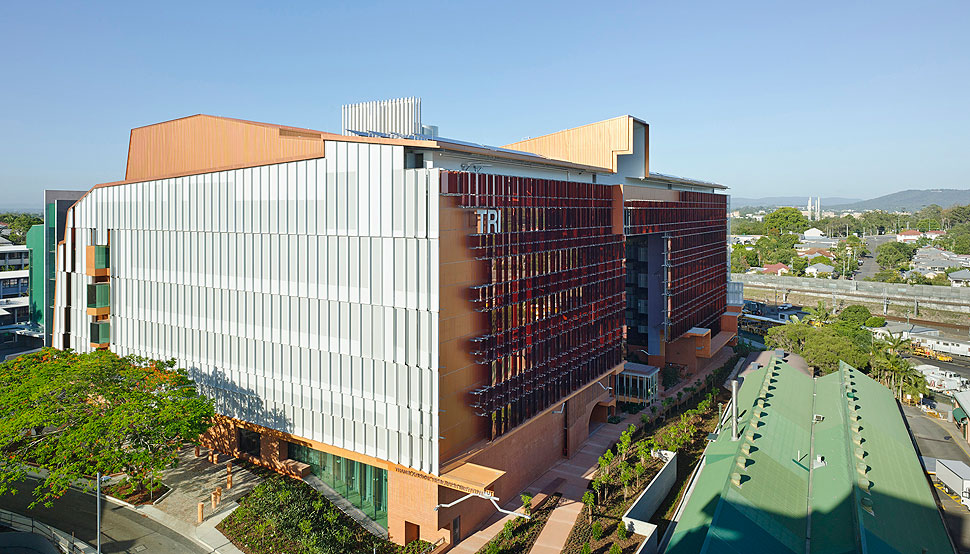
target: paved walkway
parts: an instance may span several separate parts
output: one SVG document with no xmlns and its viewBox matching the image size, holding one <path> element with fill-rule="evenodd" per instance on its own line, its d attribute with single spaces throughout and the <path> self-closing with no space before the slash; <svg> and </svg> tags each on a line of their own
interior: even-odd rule
<svg viewBox="0 0 970 554">
<path fill-rule="evenodd" d="M 547 487 L 555 478 L 562 478 L 566 481 L 557 489 L 563 497 L 551 514 L 530 552 L 532 554 L 560 554 L 577 518 L 583 509 L 582 497 L 598 467 L 599 457 L 619 440 L 620 434 L 631 424 L 641 426 L 640 414 L 651 414 L 648 407 L 639 414 L 626 415 L 623 421 L 617 424 L 605 424 L 595 430 L 576 454 L 571 458 L 561 460 L 528 486 L 524 492 L 533 495 Z M 501 532 L 504 526 L 513 516 L 496 513 L 481 529 L 458 544 L 450 551 L 458 554 L 474 554 Z M 703 384 L 709 374 L 727 362 L 734 354 L 732 348 L 724 348 L 708 361 L 703 368 L 668 390 L 662 392 L 660 397 L 676 397 L 677 392 L 699 380 Z M 502 507 L 511 510 L 521 507 L 517 498 Z"/>
<path fill-rule="evenodd" d="M 233 487 L 227 490 L 227 463 L 235 459 L 220 454 L 215 464 L 209 462 L 206 456 L 209 452 L 203 448 L 201 457 L 195 457 L 193 448 L 180 450 L 178 467 L 162 472 L 161 480 L 173 490 L 154 506 L 181 521 L 195 526 L 197 522 L 197 508 L 199 501 L 204 503 L 204 517 L 207 519 L 234 506 L 236 501 L 261 481 L 260 477 L 237 463 L 232 464 Z M 211 494 L 217 487 L 222 487 L 222 502 L 214 512 L 211 507 Z"/>
<path fill-rule="evenodd" d="M 556 490 L 563 494 L 560 502 L 550 515 L 531 552 L 538 554 L 560 553 L 576 519 L 583 507 L 581 500 L 583 493 L 587 490 L 589 481 L 598 466 L 599 456 L 618 441 L 621 433 L 632 423 L 639 423 L 639 415 L 628 415 L 621 423 L 601 425 L 572 458 L 561 460 L 532 483 L 523 492 L 534 495 L 552 484 L 553 479 L 561 478 L 565 481 Z M 515 517 L 497 513 L 481 529 L 461 542 L 450 551 L 459 554 L 474 554 L 501 532 L 506 522 Z M 521 503 L 517 497 L 502 507 L 511 510 L 521 507 Z"/>
</svg>

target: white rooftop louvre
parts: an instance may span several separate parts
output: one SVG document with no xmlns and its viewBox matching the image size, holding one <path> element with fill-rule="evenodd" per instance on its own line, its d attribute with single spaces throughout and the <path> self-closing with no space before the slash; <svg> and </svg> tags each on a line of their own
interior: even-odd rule
<svg viewBox="0 0 970 554">
<path fill-rule="evenodd" d="M 373 133 L 408 136 L 419 135 L 423 132 L 421 120 L 421 99 L 417 97 L 403 98 L 379 101 L 374 101 L 343 105 L 341 110 L 342 114 L 342 134 Z"/>
</svg>

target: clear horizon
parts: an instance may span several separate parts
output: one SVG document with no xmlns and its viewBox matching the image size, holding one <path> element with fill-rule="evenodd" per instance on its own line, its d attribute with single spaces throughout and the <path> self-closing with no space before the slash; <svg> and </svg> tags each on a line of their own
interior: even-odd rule
<svg viewBox="0 0 970 554">
<path fill-rule="evenodd" d="M 539 5 L 502 2 L 475 9 L 452 3 L 416 6 L 396 3 L 320 6 L 309 3 L 283 9 L 257 4 L 166 4 L 164 8 L 118 3 L 92 10 L 78 5 L 50 3 L 10 4 L 0 8 L 0 42 L 7 53 L 0 148 L 0 209 L 40 206 L 43 189 L 86 189 L 95 184 L 123 178 L 129 129 L 199 112 L 339 132 L 340 104 L 410 95 L 423 97 L 424 122 L 438 125 L 442 136 L 497 145 L 629 113 L 651 124 L 651 170 L 723 183 L 735 197 L 832 196 L 867 199 L 906 189 L 967 189 L 970 114 L 965 105 L 970 76 L 969 3 L 955 1 L 914 4 L 899 1 L 878 4 L 824 2 L 807 9 L 768 2 L 679 4 L 627 3 L 596 6 L 575 2 Z"/>
</svg>

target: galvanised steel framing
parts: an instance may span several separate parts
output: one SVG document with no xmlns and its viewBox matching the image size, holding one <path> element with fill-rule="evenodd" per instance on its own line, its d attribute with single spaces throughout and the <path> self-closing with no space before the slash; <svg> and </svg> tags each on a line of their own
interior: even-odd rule
<svg viewBox="0 0 970 554">
<path fill-rule="evenodd" d="M 623 236 L 612 232 L 613 193 L 610 186 L 594 184 L 458 172 L 442 172 L 442 195 L 458 196 L 461 208 L 498 210 L 502 224 L 501 230 L 471 235 L 469 245 L 477 258 L 488 264 L 490 282 L 473 287 L 473 301 L 477 310 L 488 314 L 490 333 L 475 339 L 477 362 L 491 367 L 490 384 L 473 391 L 474 405 L 480 415 L 492 418 L 489 439 L 502 434 L 598 378 L 622 362 L 622 329 L 625 305 Z"/>
<path fill-rule="evenodd" d="M 665 341 L 673 341 L 693 327 L 706 327 L 717 333 L 720 315 L 726 310 L 726 291 L 727 275 L 725 271 L 727 227 L 727 196 L 717 194 L 681 191 L 679 201 L 656 201 L 628 200 L 624 202 L 624 230 L 626 235 L 663 233 L 665 249 Z"/>
</svg>

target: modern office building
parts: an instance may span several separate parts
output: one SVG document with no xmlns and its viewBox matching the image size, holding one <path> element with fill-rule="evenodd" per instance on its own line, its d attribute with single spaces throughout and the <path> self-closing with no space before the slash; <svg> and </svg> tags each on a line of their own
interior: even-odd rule
<svg viewBox="0 0 970 554">
<path fill-rule="evenodd" d="M 178 361 L 216 401 L 221 417 L 205 439 L 208 446 L 296 475 L 314 474 L 397 540 L 460 541 L 559 459 L 572 455 L 587 438 L 591 422 L 604 420 L 616 402 L 617 375 L 624 371 L 624 323 L 645 327 L 639 347 L 654 367 L 670 361 L 699 367 L 737 326 L 727 303 L 726 199 L 723 186 L 649 173 L 648 125 L 630 115 L 498 148 L 445 139 L 421 121 L 417 99 L 346 106 L 343 134 L 199 115 L 132 130 L 125 180 L 95 186 L 69 209 L 57 248 L 52 343 L 57 348 L 99 349 Z M 626 231 L 646 250 L 634 290 L 648 305 L 643 311 L 627 309 Z"/>
<path fill-rule="evenodd" d="M 901 413 L 890 390 L 844 362 L 836 372 L 817 378 L 773 356 L 765 366 L 745 373 L 738 395 L 737 437 L 730 422 L 725 422 L 705 451 L 698 474 L 666 550 L 670 554 L 739 552 L 826 553 L 954 552 L 944 524 Z"/>
<path fill-rule="evenodd" d="M 17 333 L 29 320 L 28 296 L 29 278 L 29 251 L 26 245 L 5 245 L 0 247 L 0 347 L 12 347 L 18 340 Z"/>
</svg>

